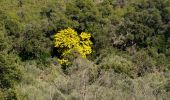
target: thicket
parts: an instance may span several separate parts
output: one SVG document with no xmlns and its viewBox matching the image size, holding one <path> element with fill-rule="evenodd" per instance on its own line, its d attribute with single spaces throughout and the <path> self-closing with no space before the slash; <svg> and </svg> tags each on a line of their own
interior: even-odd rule
<svg viewBox="0 0 170 100">
<path fill-rule="evenodd" d="M 0 3 L 0 99 L 9 100 L 33 100 L 31 99 L 39 100 L 56 99 L 63 100 L 67 99 L 72 100 L 100 100 L 107 99 L 105 100 L 141 99 L 150 100 L 161 99 L 168 100 L 170 91 L 170 0 L 1 0 Z M 62 65 L 58 59 L 69 60 L 70 64 Z"/>
</svg>

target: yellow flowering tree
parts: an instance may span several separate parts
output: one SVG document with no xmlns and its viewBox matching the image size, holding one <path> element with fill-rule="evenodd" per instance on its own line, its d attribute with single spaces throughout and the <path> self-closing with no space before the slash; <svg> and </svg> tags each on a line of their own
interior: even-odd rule
<svg viewBox="0 0 170 100">
<path fill-rule="evenodd" d="M 91 45 L 92 45 L 91 39 L 90 41 L 91 35 L 89 33 L 83 32 L 79 35 L 78 34 L 76 31 L 70 28 L 68 28 L 63 30 L 62 30 L 57 33 L 56 34 L 54 38 L 55 41 L 54 44 L 58 51 L 61 55 L 59 60 L 60 64 L 64 64 L 69 63 L 68 60 L 67 56 L 72 55 L 74 51 L 78 52 L 81 57 L 86 58 L 86 57 L 89 53 L 90 55 L 92 51 Z"/>
</svg>

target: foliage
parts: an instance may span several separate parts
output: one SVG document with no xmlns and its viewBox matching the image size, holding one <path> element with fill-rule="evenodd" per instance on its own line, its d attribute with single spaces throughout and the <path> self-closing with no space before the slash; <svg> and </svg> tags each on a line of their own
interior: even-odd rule
<svg viewBox="0 0 170 100">
<path fill-rule="evenodd" d="M 117 72 L 120 73 L 124 73 L 130 76 L 134 76 L 133 75 L 135 76 L 135 68 L 134 64 L 130 61 L 127 60 L 127 59 L 117 55 L 110 55 L 112 54 L 109 55 L 102 59 L 102 62 L 100 63 L 103 68 L 106 69 L 114 69 L 116 73 Z"/>
<path fill-rule="evenodd" d="M 0 0 L 0 99 L 5 100 L 39 100 L 57 99 L 61 100 L 65 99 L 70 100 L 76 99 L 77 100 L 113 100 L 130 99 L 169 100 L 170 60 L 170 0 Z M 70 67 L 64 66 L 60 66 L 68 63 Z"/>
<path fill-rule="evenodd" d="M 77 32 L 70 28 L 66 29 L 65 29 L 58 32 L 55 36 L 55 42 L 54 44 L 57 49 L 58 49 L 58 53 L 59 53 L 62 55 L 60 56 L 61 60 L 61 64 L 67 62 L 68 59 L 64 58 L 70 56 L 71 54 L 72 56 L 74 52 L 78 52 L 79 53 L 81 57 L 86 58 L 86 55 L 90 54 L 92 52 L 92 48 L 91 47 L 92 43 L 90 39 L 91 35 L 88 33 L 82 32 L 79 36 Z"/>
<path fill-rule="evenodd" d="M 130 78 L 121 74 L 114 73 L 113 70 L 109 70 L 105 71 L 101 69 L 92 63 L 94 62 L 87 61 L 86 59 L 81 59 L 77 58 L 74 62 L 72 66 L 69 70 L 69 79 L 61 77 L 62 78 L 57 78 L 55 82 L 56 86 L 56 88 L 60 91 L 56 91 L 55 95 L 54 96 L 55 99 L 78 99 L 83 100 L 84 98 L 89 99 L 93 99 L 97 100 L 108 99 L 108 100 L 115 99 L 117 100 L 129 98 L 138 99 L 144 99 L 148 98 L 152 100 L 156 98 L 160 99 L 165 98 L 163 99 L 168 99 L 168 96 L 162 96 L 168 94 L 162 90 L 167 85 L 167 81 L 165 77 L 160 74 L 152 73 L 147 75 L 143 77 L 140 77 L 133 79 Z"/>
<path fill-rule="evenodd" d="M 38 28 L 40 27 L 33 25 L 35 24 L 31 24 L 31 28 L 30 26 L 27 26 L 27 30 L 23 33 L 22 37 L 21 37 L 19 42 L 21 42 L 20 45 L 14 45 L 14 48 L 18 53 L 22 59 L 23 60 L 39 59 L 45 59 L 45 58 L 50 56 L 50 50 L 51 44 L 49 39 L 45 37 L 46 36 L 42 34 L 37 28 Z"/>
</svg>

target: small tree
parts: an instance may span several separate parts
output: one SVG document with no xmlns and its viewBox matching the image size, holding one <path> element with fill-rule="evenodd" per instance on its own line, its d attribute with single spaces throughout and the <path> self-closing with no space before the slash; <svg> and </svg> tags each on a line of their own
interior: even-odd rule
<svg viewBox="0 0 170 100">
<path fill-rule="evenodd" d="M 91 35 L 88 33 L 82 32 L 79 36 L 78 33 L 76 31 L 70 28 L 68 28 L 63 30 L 62 30 L 58 32 L 55 36 L 55 37 L 54 41 L 55 40 L 54 44 L 60 54 L 59 58 L 60 64 L 68 63 L 69 58 L 70 56 L 74 56 L 74 53 L 77 52 L 81 57 L 86 58 L 86 56 L 92 52 L 92 48 L 91 47 L 92 43 L 90 39 Z"/>
</svg>

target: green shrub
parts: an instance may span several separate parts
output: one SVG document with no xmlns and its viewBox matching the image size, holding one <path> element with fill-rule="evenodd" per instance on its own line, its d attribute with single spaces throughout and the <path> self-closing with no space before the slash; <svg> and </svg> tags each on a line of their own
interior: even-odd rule
<svg viewBox="0 0 170 100">
<path fill-rule="evenodd" d="M 152 57 L 148 55 L 146 51 L 142 50 L 137 52 L 132 56 L 132 60 L 135 65 L 137 69 L 137 72 L 138 76 L 142 76 L 146 73 L 148 73 L 153 72 L 156 68 L 156 62 Z"/>
<path fill-rule="evenodd" d="M 124 73 L 128 75 L 130 75 L 130 76 L 135 74 L 135 67 L 133 63 L 129 60 L 127 60 L 127 59 L 117 55 L 108 55 L 104 58 L 103 58 L 101 63 L 100 64 L 101 67 L 105 69 L 114 69 L 114 71 L 120 73 Z"/>
</svg>

